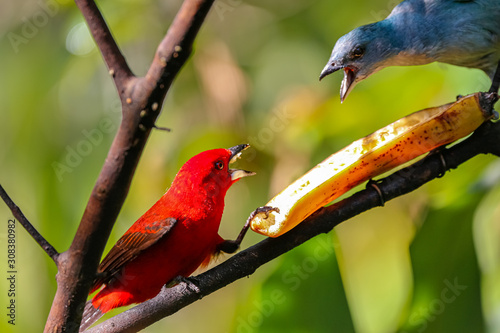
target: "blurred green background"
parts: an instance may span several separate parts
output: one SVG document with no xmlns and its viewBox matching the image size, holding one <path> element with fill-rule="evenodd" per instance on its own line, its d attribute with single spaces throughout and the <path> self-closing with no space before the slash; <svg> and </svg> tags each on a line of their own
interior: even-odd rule
<svg viewBox="0 0 500 333">
<path fill-rule="evenodd" d="M 455 96 L 489 88 L 489 80 L 482 72 L 439 64 L 385 69 L 358 85 L 342 105 L 339 100 L 340 72 L 318 83 L 318 77 L 337 38 L 358 26 L 384 18 L 398 1 L 378 0 L 332 1 L 328 0 L 261 1 L 217 0 L 197 39 L 194 53 L 174 83 L 157 124 L 174 129 L 169 133 L 154 130 L 142 157 L 126 201 L 107 246 L 106 252 L 129 226 L 164 193 L 181 165 L 190 157 L 203 150 L 248 142 L 253 146 L 238 163 L 258 175 L 241 181 L 229 191 L 220 234 L 234 239 L 251 210 L 262 205 L 300 175 L 337 150 L 411 112 L 453 101 Z M 479 156 L 421 189 L 346 222 L 327 235 L 321 235 L 259 269 L 253 276 L 236 282 L 149 328 L 145 332 L 351 332 L 370 333 L 403 332 L 500 332 L 500 163 L 493 156 Z M 0 124 L 0 182 L 32 223 L 61 252 L 69 246 L 120 119 L 120 107 L 111 79 L 76 7 L 70 0 L 1 0 L 0 5 L 0 95 L 2 120 Z M 2 202 L 0 209 L 1 226 L 0 332 L 41 332 L 55 291 L 55 266 L 24 230 L 17 226 L 17 314 L 15 327 L 7 323 L 7 221 L 12 215 Z M 144 75 L 158 45 L 180 5 L 180 1 L 119 0 L 98 2 L 135 75 Z M 243 242 L 243 249 L 264 238 L 251 232 Z"/>
</svg>

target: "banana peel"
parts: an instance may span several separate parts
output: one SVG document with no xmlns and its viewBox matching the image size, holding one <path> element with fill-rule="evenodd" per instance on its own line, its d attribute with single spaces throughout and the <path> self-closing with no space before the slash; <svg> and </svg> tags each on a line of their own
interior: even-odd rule
<svg viewBox="0 0 500 333">
<path fill-rule="evenodd" d="M 250 225 L 255 232 L 271 237 L 277 237 L 290 230 L 318 209 L 331 202 L 352 188 L 436 148 L 453 142 L 470 134 L 483 123 L 495 117 L 495 113 L 492 109 L 492 96 L 487 93 L 476 93 L 463 97 L 459 97 L 456 102 L 415 112 L 353 143 L 324 160 L 269 201 L 266 206 L 275 208 L 270 210 L 257 210 L 251 218 Z"/>
</svg>

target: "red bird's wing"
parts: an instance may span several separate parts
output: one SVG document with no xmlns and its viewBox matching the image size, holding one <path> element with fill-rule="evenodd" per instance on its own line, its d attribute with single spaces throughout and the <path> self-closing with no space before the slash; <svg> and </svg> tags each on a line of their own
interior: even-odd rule
<svg viewBox="0 0 500 333">
<path fill-rule="evenodd" d="M 140 253 L 154 244 L 166 234 L 170 231 L 177 221 L 175 218 L 170 217 L 163 220 L 157 221 L 146 227 L 144 231 L 138 232 L 125 233 L 117 242 L 99 265 L 98 270 L 97 277 L 94 282 L 90 293 L 91 293 L 98 289 L 102 284 L 106 283 L 125 265 L 137 257 Z"/>
</svg>

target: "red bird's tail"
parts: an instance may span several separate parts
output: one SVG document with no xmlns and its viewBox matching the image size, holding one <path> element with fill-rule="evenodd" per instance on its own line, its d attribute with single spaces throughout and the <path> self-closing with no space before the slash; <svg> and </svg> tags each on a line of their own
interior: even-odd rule
<svg viewBox="0 0 500 333">
<path fill-rule="evenodd" d="M 98 309 L 100 308 L 95 308 L 93 305 L 91 300 L 90 300 L 86 302 L 80 327 L 79 332 L 83 332 L 93 324 L 100 318 L 105 314 Z"/>
</svg>

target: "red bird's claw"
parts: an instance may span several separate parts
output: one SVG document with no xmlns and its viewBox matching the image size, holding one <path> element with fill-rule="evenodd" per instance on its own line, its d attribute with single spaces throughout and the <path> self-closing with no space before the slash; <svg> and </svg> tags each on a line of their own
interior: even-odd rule
<svg viewBox="0 0 500 333">
<path fill-rule="evenodd" d="M 163 286 L 166 288 L 170 288 L 175 286 L 181 283 L 183 283 L 186 285 L 186 289 L 190 290 L 192 292 L 196 293 L 200 293 L 201 291 L 195 282 L 197 278 L 191 277 L 187 277 L 181 276 L 179 275 Z"/>
<path fill-rule="evenodd" d="M 279 208 L 275 207 L 268 206 L 264 206 L 256 209 L 252 214 L 253 214 L 252 219 L 256 214 L 261 213 L 265 213 L 267 219 L 269 217 L 269 213 L 272 211 L 279 213 L 280 212 Z"/>
<path fill-rule="evenodd" d="M 192 292 L 197 294 L 201 293 L 201 291 L 196 282 L 197 282 L 197 279 L 193 277 L 180 277 L 182 278 L 181 281 L 186 285 L 186 289 L 187 289 Z"/>
</svg>

